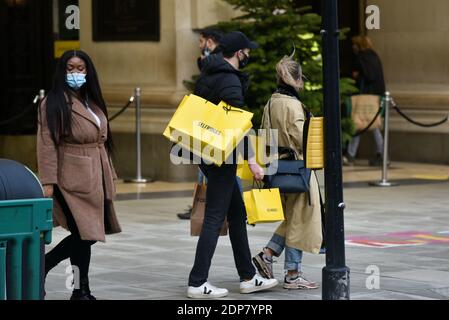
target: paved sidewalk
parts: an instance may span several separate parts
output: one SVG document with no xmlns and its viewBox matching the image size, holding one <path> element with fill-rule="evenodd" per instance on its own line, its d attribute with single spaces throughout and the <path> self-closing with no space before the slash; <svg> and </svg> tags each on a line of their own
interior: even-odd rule
<svg viewBox="0 0 449 320">
<path fill-rule="evenodd" d="M 351 299 L 449 299 L 449 182 L 441 180 L 449 173 L 449 167 L 402 164 L 393 164 L 392 175 L 396 173 L 403 183 L 399 186 L 390 188 L 380 188 L 368 187 L 366 181 L 380 179 L 380 171 L 367 167 L 344 168 L 346 185 L 344 196 L 347 206 L 345 217 L 347 245 L 346 250 L 347 265 L 351 270 Z M 115 202 L 124 233 L 108 237 L 106 244 L 96 244 L 93 248 L 91 271 L 91 286 L 94 294 L 100 299 L 152 299 L 171 300 L 185 299 L 187 279 L 193 260 L 197 239 L 189 236 L 189 221 L 178 220 L 176 213 L 182 212 L 191 202 L 191 190 L 185 188 L 188 184 L 178 188 L 166 185 L 159 190 L 157 183 L 152 185 L 152 191 L 132 196 L 131 186 L 118 186 L 123 199 L 138 198 L 142 200 L 126 200 Z M 221 236 L 213 262 L 209 279 L 214 285 L 227 287 L 231 294 L 225 299 L 314 300 L 321 299 L 321 289 L 306 291 L 287 291 L 280 286 L 270 291 L 248 295 L 238 294 L 238 277 L 235 270 L 229 238 Z M 68 299 L 71 293 L 65 288 L 67 260 L 52 271 L 47 278 L 47 300 Z M 277 224 L 264 224 L 248 228 L 252 253 L 255 254 L 267 243 Z M 321 271 L 325 263 L 325 256 L 305 253 L 303 260 L 303 270 L 308 278 L 321 282 Z M 379 289 L 367 290 L 367 283 L 377 285 L 368 279 L 367 268 L 369 272 L 380 270 Z M 276 276 L 281 283 L 283 279 L 283 255 L 274 266 Z M 57 244 L 67 233 L 59 228 L 54 231 L 53 244 Z"/>
</svg>

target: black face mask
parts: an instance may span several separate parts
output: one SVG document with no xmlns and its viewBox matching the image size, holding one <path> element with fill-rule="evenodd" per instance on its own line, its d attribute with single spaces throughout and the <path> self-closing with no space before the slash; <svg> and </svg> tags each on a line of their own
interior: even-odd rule
<svg viewBox="0 0 449 320">
<path fill-rule="evenodd" d="M 244 53 L 243 54 L 244 56 L 243 60 L 239 60 L 239 68 L 242 69 L 246 67 L 249 63 L 250 58 Z"/>
</svg>

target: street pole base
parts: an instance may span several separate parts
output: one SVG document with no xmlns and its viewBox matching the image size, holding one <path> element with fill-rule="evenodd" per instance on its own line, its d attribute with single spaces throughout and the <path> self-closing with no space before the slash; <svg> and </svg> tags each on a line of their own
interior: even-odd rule
<svg viewBox="0 0 449 320">
<path fill-rule="evenodd" d="M 378 181 L 376 182 L 370 182 L 369 185 L 379 187 L 387 187 L 398 186 L 399 184 L 400 183 L 385 181 Z"/>
<path fill-rule="evenodd" d="M 322 271 L 322 300 L 350 300 L 350 271 L 348 267 L 337 268 L 333 267 L 329 267 L 325 266 Z"/>
<path fill-rule="evenodd" d="M 129 183 L 144 184 L 154 182 L 150 179 L 125 179 L 124 181 L 125 183 Z"/>
</svg>

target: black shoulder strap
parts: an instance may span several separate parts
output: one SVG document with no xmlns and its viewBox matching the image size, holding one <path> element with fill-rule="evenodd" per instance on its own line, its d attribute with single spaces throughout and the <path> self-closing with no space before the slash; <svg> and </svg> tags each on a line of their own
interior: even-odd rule
<svg viewBox="0 0 449 320">
<path fill-rule="evenodd" d="M 305 114 L 305 119 L 303 129 L 303 141 L 302 152 L 304 160 L 304 166 L 307 167 L 307 152 L 308 138 L 308 134 L 310 123 L 311 114 L 309 110 L 305 107 L 305 105 L 301 103 L 302 106 Z"/>
<path fill-rule="evenodd" d="M 306 120 L 312 117 L 313 116 L 309 109 L 301 102 L 300 102 L 306 117 L 306 119 L 304 120 Z"/>
<path fill-rule="evenodd" d="M 270 98 L 269 103 L 268 110 L 269 108 L 269 120 L 270 128 L 268 129 L 272 129 L 272 125 L 271 110 L 271 104 L 272 98 Z"/>
</svg>

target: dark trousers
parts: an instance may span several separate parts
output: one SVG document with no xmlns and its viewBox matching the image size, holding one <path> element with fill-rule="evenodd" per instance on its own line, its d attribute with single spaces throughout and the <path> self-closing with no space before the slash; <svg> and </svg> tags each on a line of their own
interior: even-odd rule
<svg viewBox="0 0 449 320">
<path fill-rule="evenodd" d="M 197 245 L 194 265 L 189 276 L 189 286 L 199 287 L 207 281 L 212 258 L 214 254 L 219 236 L 220 230 L 227 215 L 229 226 L 229 235 L 231 243 L 236 267 L 241 280 L 253 279 L 255 273 L 255 269 L 251 261 L 251 254 L 248 242 L 246 222 L 246 212 L 241 193 L 236 178 L 236 165 L 223 164 L 220 168 L 214 165 L 205 165 L 203 164 L 199 167 L 208 179 L 205 216 L 202 231 Z"/>
<path fill-rule="evenodd" d="M 71 234 L 61 241 L 55 248 L 45 255 L 45 272 L 46 274 L 63 260 L 70 258 L 72 266 L 78 266 L 80 274 L 80 279 L 84 281 L 88 279 L 88 275 L 91 256 L 91 246 L 97 242 L 95 241 L 90 241 L 82 240 L 77 226 L 72 213 L 58 187 L 55 184 L 54 191 L 54 195 L 60 204 L 66 217 L 68 228 Z"/>
</svg>

